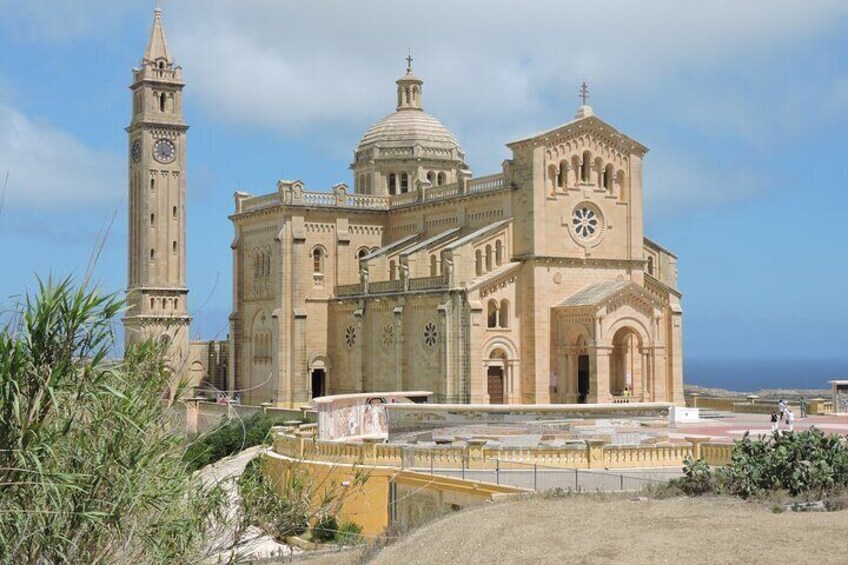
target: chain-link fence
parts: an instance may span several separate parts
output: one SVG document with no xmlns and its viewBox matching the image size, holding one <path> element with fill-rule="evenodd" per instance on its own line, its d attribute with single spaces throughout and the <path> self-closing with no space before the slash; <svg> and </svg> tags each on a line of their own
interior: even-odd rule
<svg viewBox="0 0 848 565">
<path fill-rule="evenodd" d="M 625 471 L 601 469 L 571 469 L 493 459 L 464 459 L 460 468 L 440 468 L 431 457 L 431 465 L 424 467 L 417 467 L 410 470 L 437 475 L 518 487 L 538 491 L 546 491 L 554 489 L 569 489 L 575 491 L 605 492 L 624 491 L 637 491 L 652 483 L 660 483 L 682 475 L 682 467 L 631 469 Z"/>
</svg>

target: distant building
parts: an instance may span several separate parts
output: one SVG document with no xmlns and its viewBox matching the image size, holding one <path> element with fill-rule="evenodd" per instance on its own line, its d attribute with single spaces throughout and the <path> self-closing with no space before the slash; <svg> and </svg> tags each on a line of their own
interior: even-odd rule
<svg viewBox="0 0 848 565">
<path fill-rule="evenodd" d="M 233 221 L 233 305 L 228 346 L 217 345 L 218 366 L 202 362 L 190 344 L 184 356 L 202 372 L 221 372 L 221 352 L 227 353 L 227 390 L 238 391 L 244 404 L 298 405 L 320 395 L 367 391 L 432 390 L 437 402 L 480 403 L 560 403 L 656 400 L 682 403 L 682 318 L 675 255 L 644 237 L 642 167 L 647 148 L 599 119 L 585 101 L 571 122 L 506 144 L 513 154 L 496 174 L 473 177 L 457 138 L 423 109 L 423 82 L 413 72 L 410 58 L 406 74 L 397 81 L 397 109 L 367 130 L 353 156 L 353 188 L 338 183 L 329 191 L 308 191 L 301 181 L 279 181 L 276 191 L 260 196 L 236 192 Z M 132 91 L 142 93 L 142 115 L 131 124 L 131 243 L 128 329 L 145 325 L 152 332 L 188 330 L 184 282 L 185 127 L 180 117 L 181 79 L 167 52 L 157 11 L 151 47 L 161 33 L 162 52 L 148 51 Z M 170 183 L 167 201 L 156 200 L 150 195 L 164 174 Z M 178 215 L 160 223 L 153 215 L 164 210 Z M 209 360 L 209 345 L 196 344 Z M 144 138 L 137 153 L 135 135 Z"/>
</svg>

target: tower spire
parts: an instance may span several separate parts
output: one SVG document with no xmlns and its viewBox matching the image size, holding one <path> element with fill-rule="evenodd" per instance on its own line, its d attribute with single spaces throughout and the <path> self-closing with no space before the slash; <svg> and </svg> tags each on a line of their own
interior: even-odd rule
<svg viewBox="0 0 848 565">
<path fill-rule="evenodd" d="M 157 6 L 154 10 L 154 21 L 148 45 L 144 55 L 144 60 L 151 61 L 163 60 L 170 65 L 172 61 L 168 50 L 166 38 L 161 19 L 162 11 L 157 2 Z"/>
<path fill-rule="evenodd" d="M 422 110 L 422 96 L 423 82 L 412 72 L 412 64 L 413 58 L 410 50 L 406 59 L 407 63 L 406 75 L 396 81 L 397 87 L 397 99 L 398 101 L 397 110 Z"/>
</svg>

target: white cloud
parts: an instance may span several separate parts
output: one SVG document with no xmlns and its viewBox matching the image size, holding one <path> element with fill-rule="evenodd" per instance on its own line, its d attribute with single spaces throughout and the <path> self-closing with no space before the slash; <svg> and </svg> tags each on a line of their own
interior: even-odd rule
<svg viewBox="0 0 848 565">
<path fill-rule="evenodd" d="M 583 76 L 591 81 L 597 112 L 605 117 L 604 108 L 625 100 L 635 113 L 650 99 L 658 105 L 650 111 L 660 114 L 665 110 L 690 127 L 751 139 L 762 137 L 770 122 L 759 100 L 741 95 L 711 102 L 679 76 L 690 74 L 709 84 L 711 75 L 757 63 L 762 68 L 796 50 L 798 42 L 834 30 L 848 15 L 848 4 L 839 0 L 804 3 L 786 0 L 741 3 L 729 0 L 696 3 L 662 0 L 647 3 L 606 1 L 594 2 L 539 0 L 518 5 L 505 0 L 407 2 L 381 0 L 364 3 L 339 0 L 308 2 L 257 0 L 237 3 L 188 0 L 168 7 L 165 17 L 173 52 L 184 64 L 193 96 L 217 118 L 238 123 L 264 126 L 293 135 L 308 135 L 311 128 L 364 128 L 393 109 L 395 79 L 402 74 L 407 46 L 414 50 L 416 71 L 425 81 L 425 108 L 458 132 L 476 170 L 496 169 L 503 155 L 503 144 L 516 132 L 526 133 L 569 119 L 576 105 L 576 85 Z M 780 93 L 771 93 L 777 100 L 764 108 L 780 107 Z"/>
<path fill-rule="evenodd" d="M 116 201 L 124 196 L 125 184 L 124 161 L 117 155 L 92 149 L 73 136 L 45 122 L 31 119 L 15 109 L 0 103 L 0 183 L 4 179 L 8 170 L 9 178 L 4 208 L 16 206 L 64 207 Z"/>
</svg>

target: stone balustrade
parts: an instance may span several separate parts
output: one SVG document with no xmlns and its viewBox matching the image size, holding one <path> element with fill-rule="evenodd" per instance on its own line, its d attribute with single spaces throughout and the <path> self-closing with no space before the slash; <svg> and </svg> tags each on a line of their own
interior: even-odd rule
<svg viewBox="0 0 848 565">
<path fill-rule="evenodd" d="M 410 278 L 408 281 L 408 289 L 411 291 L 424 290 L 441 289 L 447 287 L 447 280 L 445 276 L 440 275 L 438 276 L 430 277 Z"/>
<path fill-rule="evenodd" d="M 257 196 L 244 195 L 238 206 L 237 213 L 247 213 L 282 205 L 316 207 L 328 207 L 382 211 L 397 207 L 407 206 L 425 202 L 432 202 L 460 196 L 465 193 L 479 193 L 502 189 L 508 187 L 504 174 L 495 174 L 467 180 L 465 191 L 463 191 L 463 183 L 455 183 L 388 196 L 357 194 L 347 194 L 347 186 L 338 185 L 330 192 L 295 190 L 288 184 L 278 192 Z"/>
<path fill-rule="evenodd" d="M 400 292 L 403 290 L 403 281 L 397 278 L 396 280 L 380 281 L 373 282 L 369 284 L 369 294 L 389 293 Z"/>
<path fill-rule="evenodd" d="M 698 455 L 711 466 L 723 466 L 730 463 L 733 445 L 706 443 L 704 438 L 687 438 L 689 445 L 669 445 L 615 446 L 596 440 L 588 440 L 584 444 L 564 447 L 500 448 L 486 447 L 486 440 L 469 440 L 466 445 L 453 445 L 434 447 L 406 446 L 369 441 L 360 443 L 319 441 L 312 430 L 292 432 L 274 430 L 273 450 L 281 455 L 300 459 L 339 463 L 417 468 L 434 467 L 442 469 L 467 469 L 520 468 L 530 465 L 572 469 L 589 468 L 607 468 L 680 467 L 688 455 Z"/>
</svg>

